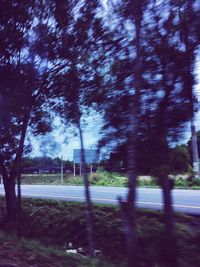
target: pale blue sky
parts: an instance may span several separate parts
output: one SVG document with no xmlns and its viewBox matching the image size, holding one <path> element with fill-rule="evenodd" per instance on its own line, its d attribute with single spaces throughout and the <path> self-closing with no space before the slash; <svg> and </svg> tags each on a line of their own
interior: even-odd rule
<svg viewBox="0 0 200 267">
<path fill-rule="evenodd" d="M 53 132 L 48 135 L 44 137 L 39 137 L 35 138 L 33 143 L 34 145 L 33 150 L 30 156 L 43 156 L 43 155 L 55 157 L 60 157 L 62 154 L 64 159 L 73 160 L 73 149 L 79 149 L 80 145 L 79 136 L 75 136 L 76 129 L 74 127 L 68 128 L 61 124 L 58 118 L 54 122 L 56 128 Z M 96 148 L 98 141 L 100 137 L 100 133 L 102 122 L 102 118 L 97 112 L 93 111 L 88 115 L 84 116 L 82 124 L 84 131 L 84 141 L 86 149 Z M 194 89 L 197 97 L 200 103 L 200 61 L 196 65 L 195 71 L 197 84 L 196 84 Z M 195 122 L 196 130 L 200 130 L 200 110 L 195 117 Z M 185 133 L 185 137 L 182 141 L 183 144 L 189 139 L 191 134 L 190 131 L 190 125 L 188 125 L 188 128 Z M 44 145 L 40 145 L 41 142 Z"/>
<path fill-rule="evenodd" d="M 74 127 L 66 128 L 60 121 L 57 117 L 54 122 L 55 126 L 55 130 L 51 133 L 43 137 L 36 137 L 34 140 L 33 152 L 32 150 L 31 156 L 43 156 L 43 155 L 55 157 L 59 157 L 63 154 L 63 158 L 71 160 L 73 159 L 73 149 L 80 149 L 80 142 L 79 137 L 77 134 L 77 129 Z M 85 149 L 92 149 L 90 148 L 96 149 L 100 135 L 100 131 L 102 123 L 102 117 L 94 111 L 88 116 L 84 116 L 84 122 L 82 122 L 84 139 Z"/>
</svg>

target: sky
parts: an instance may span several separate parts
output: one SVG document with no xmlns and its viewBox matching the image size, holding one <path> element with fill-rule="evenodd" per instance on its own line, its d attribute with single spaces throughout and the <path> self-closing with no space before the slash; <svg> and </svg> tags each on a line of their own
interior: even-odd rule
<svg viewBox="0 0 200 267">
<path fill-rule="evenodd" d="M 195 93 L 196 96 L 200 104 L 200 59 L 196 64 L 195 68 L 196 84 L 194 89 Z M 200 111 L 196 114 L 195 119 L 195 125 L 197 130 L 200 130 Z M 200 107 L 199 108 L 200 110 Z"/>
<path fill-rule="evenodd" d="M 44 156 L 59 157 L 63 156 L 64 159 L 73 160 L 73 149 L 80 149 L 80 143 L 79 138 L 77 134 L 77 130 L 73 127 L 67 127 L 60 122 L 59 118 L 56 118 L 54 122 L 55 128 L 53 132 L 43 137 L 38 137 L 34 138 L 33 142 L 33 149 L 30 155 L 31 157 L 38 156 Z M 101 116 L 97 112 L 93 111 L 88 115 L 84 117 L 83 130 L 84 128 L 84 141 L 85 149 L 93 149 L 97 148 L 98 141 L 100 138 L 100 132 L 103 120 Z M 198 56 L 198 60 L 195 66 L 195 70 L 196 84 L 194 88 L 194 92 L 196 96 L 200 103 L 200 61 Z M 186 143 L 190 139 L 191 133 L 190 126 L 190 122 L 186 128 L 184 138 L 179 143 Z M 197 131 L 200 130 L 200 111 L 195 114 L 195 126 Z M 103 0 L 105 11 L 105 15 L 107 12 L 107 0 Z M 199 105 L 199 111 L 200 109 L 200 104 Z"/>
<path fill-rule="evenodd" d="M 78 136 L 77 131 L 74 127 L 66 128 L 59 122 L 58 118 L 55 123 L 56 126 L 54 131 L 52 133 L 48 134 L 43 137 L 36 137 L 33 142 L 33 149 L 30 155 L 31 157 L 44 156 L 49 156 L 54 158 L 63 156 L 63 159 L 73 161 L 73 149 L 80 149 L 80 141 Z M 91 115 L 85 118 L 86 123 L 84 127 L 84 143 L 85 149 L 96 149 L 98 144 L 98 139 L 99 141 L 102 122 L 102 118 L 96 114 L 95 115 Z M 190 125 L 189 123 L 184 136 L 180 143 L 185 143 L 189 140 L 191 135 L 190 129 Z M 196 116 L 196 130 L 200 130 L 200 111 Z"/>
<path fill-rule="evenodd" d="M 77 129 L 74 127 L 67 127 L 60 122 L 59 118 L 54 119 L 54 126 L 55 128 L 52 133 L 48 134 L 43 137 L 42 136 L 34 138 L 33 145 L 33 150 L 30 155 L 31 157 L 40 156 L 44 156 L 59 157 L 63 156 L 63 159 L 68 160 L 73 160 L 73 149 L 80 149 L 80 142 L 79 137 L 77 133 Z M 97 148 L 98 141 L 100 137 L 100 132 L 102 123 L 102 119 L 100 115 L 94 111 L 89 114 L 89 116 L 85 116 L 82 123 L 83 129 L 84 143 L 85 149 L 93 149 Z"/>
<path fill-rule="evenodd" d="M 33 145 L 33 150 L 30 155 L 31 157 L 38 156 L 42 156 L 61 157 L 62 154 L 65 160 L 73 160 L 73 149 L 80 149 L 80 143 L 79 138 L 77 134 L 77 130 L 73 127 L 67 127 L 60 122 L 59 118 L 54 119 L 54 128 L 55 128 L 53 132 L 43 137 L 38 137 L 34 138 Z M 97 112 L 93 111 L 89 113 L 91 114 L 85 116 L 83 120 L 82 124 L 84 131 L 84 141 L 85 149 L 93 149 L 97 148 L 98 141 L 100 137 L 100 132 L 103 121 L 101 116 Z M 196 84 L 194 88 L 195 95 L 196 95 L 200 104 L 200 61 L 195 65 Z M 190 123 L 186 129 L 184 137 L 181 141 L 181 143 L 186 143 L 189 139 L 191 135 L 190 128 Z M 195 116 L 195 122 L 196 130 L 200 130 L 200 110 Z"/>
<path fill-rule="evenodd" d="M 61 123 L 60 118 L 55 118 L 53 123 L 55 128 L 52 133 L 49 134 L 42 137 L 35 137 L 33 143 L 33 149 L 30 155 L 31 157 L 40 156 L 61 157 L 61 154 L 65 160 L 73 160 L 73 149 L 80 149 L 80 144 L 79 137 L 77 134 L 77 129 L 73 127 L 67 127 Z M 83 129 L 84 141 L 85 149 L 93 149 L 97 148 L 98 141 L 100 137 L 100 133 L 103 120 L 101 116 L 97 112 L 93 111 L 88 115 L 84 116 L 82 123 Z M 196 84 L 194 88 L 195 95 L 196 95 L 200 104 L 200 62 L 198 62 L 195 68 L 196 80 Z M 190 123 L 186 128 L 184 138 L 179 142 L 186 143 L 189 139 L 191 135 L 190 128 Z M 200 110 L 195 116 L 195 122 L 196 130 L 200 130 Z"/>
</svg>

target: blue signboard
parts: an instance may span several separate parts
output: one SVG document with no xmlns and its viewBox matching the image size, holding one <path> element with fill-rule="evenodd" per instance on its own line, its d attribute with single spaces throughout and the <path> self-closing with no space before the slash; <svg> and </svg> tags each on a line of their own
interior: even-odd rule
<svg viewBox="0 0 200 267">
<path fill-rule="evenodd" d="M 99 155 L 98 150 L 90 149 L 86 149 L 84 150 L 85 156 L 85 160 L 87 164 L 91 164 L 98 163 L 99 161 Z M 73 152 L 73 162 L 75 163 L 79 163 L 80 165 L 81 161 L 81 149 L 74 149 Z"/>
</svg>

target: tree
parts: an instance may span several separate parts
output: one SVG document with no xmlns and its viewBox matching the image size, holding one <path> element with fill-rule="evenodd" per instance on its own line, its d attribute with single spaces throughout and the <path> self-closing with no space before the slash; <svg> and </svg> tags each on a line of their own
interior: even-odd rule
<svg viewBox="0 0 200 267">
<path fill-rule="evenodd" d="M 183 30 L 177 7 L 181 3 L 172 1 L 157 3 L 151 0 L 147 6 L 145 2 L 137 1 L 132 2 L 126 1 L 122 9 L 123 16 L 118 16 L 119 23 L 125 30 L 128 26 L 128 31 L 121 31 L 121 41 L 119 38 L 119 33 L 116 29 L 115 40 L 117 35 L 118 48 L 117 44 L 112 51 L 114 53 L 109 57 L 111 66 L 109 70 L 113 70 L 109 82 L 104 80 L 104 87 L 107 89 L 99 91 L 102 103 L 97 99 L 98 104 L 104 109 L 104 114 L 105 124 L 102 130 L 107 130 L 106 134 L 109 133 L 110 138 L 105 138 L 102 142 L 103 144 L 110 140 L 112 144 L 128 142 L 129 190 L 128 204 L 130 211 L 124 204 L 124 215 L 126 222 L 129 244 L 133 243 L 129 240 L 134 240 L 132 230 L 135 226 L 129 222 L 135 221 L 135 217 L 131 215 L 134 210 L 135 184 L 138 169 L 136 163 L 140 153 L 140 159 L 146 159 L 150 160 L 150 171 L 159 178 L 163 191 L 165 222 L 166 250 L 165 257 L 166 263 L 170 266 L 177 266 L 174 226 L 171 194 L 172 184 L 168 177 L 170 170 L 170 148 L 172 141 L 179 139 L 184 128 L 185 122 L 191 119 L 193 107 L 193 81 L 191 60 L 187 60 L 183 61 L 183 57 L 187 57 L 187 53 L 183 50 L 183 46 L 180 32 Z M 190 38 L 195 37 L 196 33 L 195 26 L 198 20 L 197 16 L 198 12 L 193 9 L 195 20 L 192 24 L 193 28 Z M 133 250 L 134 245 L 129 245 L 129 265 L 132 266 L 136 260 L 133 257 Z M 187 18 L 187 10 L 181 1 L 185 13 Z M 129 35 L 133 34 L 132 43 Z M 160 16 L 161 13 L 166 13 L 164 17 Z M 107 27 L 108 31 L 111 31 L 110 27 Z M 132 24 L 134 29 L 130 30 Z M 144 15 L 145 20 L 141 19 Z M 128 22 L 124 17 L 128 18 Z M 132 78 L 130 73 L 132 70 Z M 192 54 L 194 57 L 194 50 Z"/>
<path fill-rule="evenodd" d="M 178 174 L 184 173 L 188 172 L 191 168 L 191 159 L 190 154 L 186 145 L 177 145 L 177 146 L 171 149 L 169 155 L 169 164 L 171 173 Z"/>
<path fill-rule="evenodd" d="M 96 14 L 99 7 L 98 1 L 93 1 L 90 3 L 84 3 L 80 1 L 72 1 L 70 4 L 62 0 L 62 4 L 57 8 L 57 14 L 62 14 L 55 17 L 55 26 L 57 30 L 56 38 L 60 45 L 59 49 L 55 55 L 60 69 L 55 76 L 52 85 L 52 89 L 55 95 L 60 98 L 60 102 L 55 104 L 54 108 L 67 123 L 72 123 L 77 127 L 80 140 L 81 152 L 81 160 L 83 177 L 84 181 L 86 202 L 86 217 L 88 241 L 89 251 L 92 256 L 94 253 L 94 238 L 93 229 L 92 206 L 89 188 L 89 182 L 86 170 L 86 165 L 84 149 L 84 144 L 82 118 L 84 113 L 88 111 L 86 104 L 88 95 L 87 91 L 92 87 L 95 86 L 96 81 L 95 79 L 94 62 L 97 58 L 97 47 L 98 39 L 95 38 L 95 32 L 98 26 L 100 30 L 100 25 L 99 20 Z M 70 20 L 65 21 L 67 16 Z M 73 13 L 74 17 L 69 17 Z"/>
<path fill-rule="evenodd" d="M 151 85 L 152 88 L 156 88 L 156 91 L 163 90 L 163 96 L 158 97 L 156 102 L 152 101 L 153 97 L 149 99 L 151 104 L 157 106 L 153 116 L 150 109 L 148 113 L 152 119 L 148 122 L 149 128 L 149 141 L 152 145 L 151 151 L 154 150 L 153 165 L 157 167 L 152 171 L 159 177 L 163 192 L 165 220 L 166 242 L 167 249 L 165 252 L 166 258 L 166 263 L 170 266 L 178 266 L 177 257 L 175 233 L 174 234 L 173 215 L 171 193 L 172 186 L 171 181 L 167 178 L 170 171 L 169 162 L 170 164 L 170 142 L 179 138 L 182 132 L 183 126 L 186 121 L 190 120 L 193 112 L 193 86 L 192 67 L 191 58 L 188 60 L 187 52 L 182 49 L 182 40 L 177 36 L 181 31 L 182 25 L 182 21 L 178 20 L 179 8 L 170 1 L 170 10 L 165 18 L 160 18 L 160 6 L 154 7 L 152 16 L 155 20 L 155 28 L 152 28 L 153 23 L 149 24 L 149 31 L 147 31 L 149 41 L 146 46 L 153 48 L 149 52 L 153 51 L 156 56 L 154 61 L 151 53 L 148 61 L 148 55 L 145 57 L 147 61 L 147 65 L 152 66 L 151 73 L 155 71 L 159 75 L 161 75 L 161 79 L 158 78 L 154 81 L 156 86 Z M 163 3 L 161 7 L 167 12 L 168 6 Z M 185 15 L 187 16 L 189 11 L 184 6 Z"/>
<path fill-rule="evenodd" d="M 169 148 L 169 173 L 172 174 L 177 174 L 186 173 L 191 170 L 191 155 L 188 149 L 187 145 L 183 144 L 181 145 L 177 145 L 173 148 Z M 153 175 L 155 174 L 151 172 L 154 168 L 152 160 L 154 153 L 150 151 L 147 144 L 144 145 L 143 142 L 139 142 L 138 146 L 140 147 L 139 153 L 137 157 L 137 169 L 139 174 L 142 175 Z M 111 153 L 109 159 L 109 166 L 111 171 L 126 171 L 127 167 L 127 143 L 123 143 L 118 146 L 115 147 Z"/>
<path fill-rule="evenodd" d="M 12 220 L 16 218 L 17 214 L 17 201 L 15 191 L 15 185 L 16 179 L 20 177 L 20 170 L 21 160 L 24 150 L 26 136 L 28 127 L 33 134 L 44 133 L 50 130 L 50 115 L 47 111 L 47 107 L 44 103 L 47 95 L 47 73 L 39 68 L 40 62 L 36 58 L 36 53 L 32 51 L 32 47 L 35 25 L 34 23 L 36 10 L 40 10 L 39 2 L 29 1 L 2 1 L 0 5 L 1 15 L 0 23 L 2 30 L 0 36 L 0 45 L 1 49 L 0 54 L 0 92 L 1 103 L 0 130 L 1 134 L 0 161 L 0 165 L 4 183 L 7 213 L 7 219 Z M 40 21 L 38 15 L 38 25 Z"/>
<path fill-rule="evenodd" d="M 191 137 L 190 139 L 187 143 L 187 149 L 189 150 L 190 156 L 191 161 L 192 159 L 192 142 Z M 200 152 L 200 131 L 197 131 L 196 135 L 197 137 L 197 141 L 198 155 Z M 190 163 L 192 164 L 192 160 Z"/>
<path fill-rule="evenodd" d="M 101 146 L 109 142 L 115 144 L 114 137 L 120 145 L 124 141 L 128 140 L 128 189 L 128 194 L 125 200 L 119 199 L 123 216 L 126 233 L 127 243 L 128 266 L 137 266 L 136 218 L 135 207 L 137 174 L 136 163 L 136 151 L 135 149 L 137 141 L 138 121 L 138 115 L 140 107 L 142 84 L 142 66 L 141 27 L 143 20 L 143 9 L 145 8 L 147 1 L 136 1 L 132 2 L 127 1 L 122 3 L 122 7 L 117 1 L 116 5 L 121 7 L 119 14 L 114 13 L 113 6 L 110 7 L 113 13 L 110 17 L 114 23 L 114 27 L 110 25 L 110 21 L 105 21 L 104 26 L 104 33 L 101 37 L 105 57 L 103 59 L 104 66 L 101 70 L 104 77 L 102 78 L 100 88 L 92 90 L 93 96 L 90 101 L 94 103 L 96 108 L 103 113 L 105 121 L 102 131 L 105 133 L 105 138 L 101 142 Z M 130 19 L 134 25 L 130 31 Z M 131 37 L 130 33 L 134 34 Z"/>
</svg>

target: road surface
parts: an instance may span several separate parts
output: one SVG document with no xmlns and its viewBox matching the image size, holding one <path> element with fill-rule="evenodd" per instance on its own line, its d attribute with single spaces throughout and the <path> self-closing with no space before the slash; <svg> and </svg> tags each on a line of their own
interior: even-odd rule
<svg viewBox="0 0 200 267">
<path fill-rule="evenodd" d="M 27 197 L 41 198 L 62 200 L 69 201 L 84 201 L 84 190 L 83 186 L 75 186 L 41 185 L 22 185 L 22 196 Z M 174 204 L 174 209 L 177 211 L 193 214 L 197 214 L 200 215 L 200 190 L 193 190 L 173 189 L 172 193 Z M 90 187 L 93 202 L 98 203 L 117 204 L 117 198 L 120 196 L 124 198 L 128 189 L 121 187 L 112 187 L 94 186 Z M 138 207 L 154 209 L 162 209 L 162 193 L 161 189 L 151 188 L 137 188 L 137 205 Z M 0 185 L 0 195 L 4 194 L 3 185 Z"/>
</svg>

